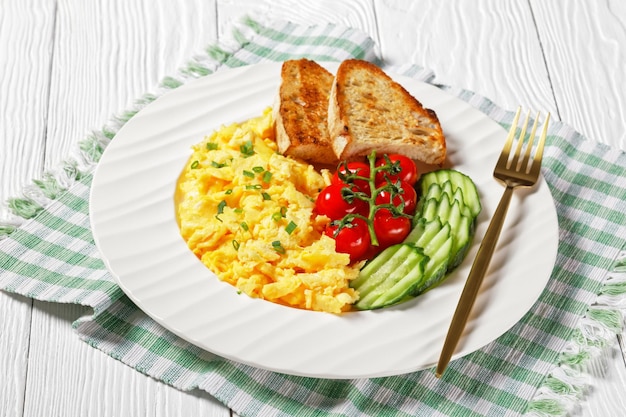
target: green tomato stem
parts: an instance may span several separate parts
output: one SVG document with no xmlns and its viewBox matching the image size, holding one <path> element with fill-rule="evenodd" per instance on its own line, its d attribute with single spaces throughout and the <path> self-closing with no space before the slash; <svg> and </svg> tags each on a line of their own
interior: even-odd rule
<svg viewBox="0 0 626 417">
<path fill-rule="evenodd" d="M 380 187 L 376 187 L 376 177 L 379 172 L 391 170 L 391 166 L 389 161 L 376 168 L 376 152 L 374 149 L 367 157 L 369 163 L 370 173 L 369 177 L 365 177 L 357 175 L 350 176 L 350 182 L 354 182 L 355 179 L 364 180 L 368 182 L 370 189 L 370 195 L 368 196 L 362 192 L 354 193 L 354 197 L 362 200 L 368 203 L 368 216 L 357 215 L 347 215 L 351 218 L 360 218 L 366 221 L 372 246 L 378 246 L 379 242 L 374 227 L 374 218 L 378 210 L 382 208 L 388 209 L 394 215 L 406 217 L 412 219 L 413 215 L 408 215 L 399 210 L 391 201 L 396 193 L 393 191 L 395 186 L 390 181 L 388 177 L 384 185 Z M 376 204 L 377 197 L 385 190 L 389 190 L 391 195 L 391 199 L 389 204 Z M 348 221 L 350 219 L 343 219 Z"/>
</svg>

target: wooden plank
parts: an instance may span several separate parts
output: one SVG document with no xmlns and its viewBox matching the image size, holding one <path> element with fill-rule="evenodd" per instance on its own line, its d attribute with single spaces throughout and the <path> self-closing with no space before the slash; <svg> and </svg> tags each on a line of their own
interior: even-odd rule
<svg viewBox="0 0 626 417">
<path fill-rule="evenodd" d="M 41 175 L 43 164 L 51 55 L 52 35 L 54 28 L 54 1 L 6 1 L 2 3 L 0 15 L 0 89 L 0 113 L 2 117 L 0 124 L 0 221 L 16 220 L 8 212 L 4 204 L 8 198 L 20 196 L 24 186 L 33 178 Z M 24 395 L 27 378 L 32 306 L 32 300 L 2 292 L 0 296 L 0 372 L 4 380 L 0 387 L 0 415 L 8 417 L 21 417 L 24 404 Z"/>
<path fill-rule="evenodd" d="M 626 91 L 624 87 L 626 80 L 626 29 L 626 2 L 618 0 L 591 3 L 579 1 L 574 2 L 562 0 L 548 2 L 531 0 L 543 50 L 545 54 L 560 115 L 563 120 L 592 140 L 617 146 L 626 150 Z"/>
<path fill-rule="evenodd" d="M 53 0 L 43 1 L 30 0 L 3 2 L 0 18 L 0 72 L 0 89 L 3 93 L 0 97 L 0 109 L 2 113 L 2 121 L 0 125 L 0 134 L 2 150 L 0 154 L 0 202 L 20 194 L 25 184 L 30 183 L 31 178 L 40 176 L 43 164 L 43 152 L 45 145 L 45 138 L 50 76 L 49 69 L 52 57 L 51 50 L 55 19 L 55 9 Z M 15 157 L 21 155 L 29 157 Z"/>
<path fill-rule="evenodd" d="M 2 354 L 0 358 L 0 373 L 3 377 L 3 382 L 0 386 L 0 416 L 17 417 L 21 415 L 24 404 L 24 397 L 28 368 L 30 321 L 32 309 L 32 300 L 20 296 L 4 293 L 0 293 L 0 332 L 0 350 Z"/>
<path fill-rule="evenodd" d="M 309 25 L 332 23 L 362 30 L 378 43 L 378 28 L 373 0 L 347 0 L 339 2 L 330 0 L 316 1 L 282 0 L 267 1 L 249 0 L 218 0 L 219 16 L 219 35 L 223 38 L 228 38 L 233 25 L 245 14 L 250 16 L 259 21 L 267 24 L 273 21 L 290 21 L 298 24 Z"/>
<path fill-rule="evenodd" d="M 73 0 L 61 0 L 58 6 L 58 15 L 55 33 L 55 48 L 49 109 L 49 124 L 46 151 L 46 168 L 54 168 L 72 152 L 76 150 L 76 143 L 95 130 L 99 130 L 112 116 L 132 107 L 135 101 L 146 93 L 155 91 L 163 77 L 175 74 L 195 53 L 216 40 L 215 6 L 213 1 L 188 0 L 184 2 L 152 1 L 148 0 L 132 1 L 85 2 Z"/>
<path fill-rule="evenodd" d="M 473 91 L 490 99 L 500 106 L 509 109 L 515 109 L 518 105 L 548 111 L 555 110 L 550 84 L 532 14 L 527 2 L 521 0 L 502 2 L 487 0 L 454 3 L 429 0 L 410 2 L 399 0 L 376 1 L 382 52 L 386 61 L 395 64 L 413 63 L 432 69 L 436 75 L 436 82 Z"/>
</svg>

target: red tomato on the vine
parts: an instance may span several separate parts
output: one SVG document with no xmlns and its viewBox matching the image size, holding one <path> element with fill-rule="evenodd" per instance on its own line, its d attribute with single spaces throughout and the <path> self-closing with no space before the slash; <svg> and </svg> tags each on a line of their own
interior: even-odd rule
<svg viewBox="0 0 626 417">
<path fill-rule="evenodd" d="M 415 162 L 406 156 L 399 154 L 389 154 L 387 156 L 392 164 L 397 162 L 399 165 L 400 171 L 399 173 L 379 172 L 376 177 L 376 182 L 379 183 L 385 180 L 386 176 L 391 182 L 404 181 L 412 185 L 416 184 L 418 177 L 418 171 Z M 381 167 L 388 163 L 384 155 L 376 158 L 375 167 Z"/>
<path fill-rule="evenodd" d="M 339 229 L 338 225 L 331 223 L 325 228 L 324 232 L 326 235 L 335 239 L 337 252 L 349 254 L 352 262 L 363 259 L 370 247 L 370 236 L 367 222 L 360 218 L 354 218 L 351 223 L 345 225 Z"/>
<path fill-rule="evenodd" d="M 411 228 L 411 221 L 409 218 L 401 216 L 395 216 L 388 210 L 383 208 L 376 211 L 374 216 L 373 225 L 378 241 L 378 245 L 381 250 L 395 244 L 401 243 L 407 236 L 410 232 Z"/>
<path fill-rule="evenodd" d="M 391 199 L 391 192 L 387 190 L 382 190 L 377 196 L 375 201 L 377 205 L 388 204 L 392 204 L 397 207 L 404 201 L 404 207 L 403 212 L 409 215 L 413 215 L 415 212 L 417 204 L 417 194 L 413 186 L 406 182 L 402 181 L 400 183 L 401 193 L 395 195 L 393 199 Z"/>
<path fill-rule="evenodd" d="M 324 215 L 338 222 L 331 222 L 323 232 L 335 240 L 337 252 L 348 253 L 352 262 L 372 258 L 386 248 L 403 241 L 411 230 L 410 216 L 414 215 L 417 204 L 417 194 L 414 186 L 418 179 L 418 170 L 412 159 L 399 154 L 378 157 L 375 162 L 375 167 L 392 166 L 389 170 L 378 170 L 374 178 L 368 163 L 356 161 L 339 164 L 338 171 L 333 174 L 330 185 L 321 191 L 316 201 L 315 210 L 317 214 Z M 371 242 L 370 228 L 372 227 L 379 244 L 374 246 Z M 364 216 L 354 218 L 346 224 L 345 216 L 353 214 Z M 361 178 L 345 178 L 354 174 Z M 344 224 L 340 226 L 338 220 L 343 220 Z M 392 192 L 392 188 L 397 188 L 397 192 Z M 370 218 L 370 210 L 375 214 Z M 403 213 L 399 213 L 401 204 Z M 376 188 L 371 188 L 372 182 Z"/>
<path fill-rule="evenodd" d="M 355 174 L 361 177 L 368 178 L 370 177 L 370 168 L 368 163 L 356 161 L 340 164 L 337 171 L 333 175 L 330 183 L 336 184 L 340 183 L 345 184 L 345 181 L 341 180 L 341 175 L 345 175 L 349 173 Z M 368 180 L 360 179 L 354 179 L 352 182 L 359 190 L 369 195 L 370 195 L 370 186 Z"/>
<path fill-rule="evenodd" d="M 331 184 L 323 189 L 317 197 L 315 206 L 316 214 L 325 215 L 332 220 L 337 220 L 341 219 L 348 214 L 356 214 L 367 215 L 369 208 L 368 203 L 355 197 L 350 203 L 343 198 L 342 191 L 346 184 L 337 183 L 339 184 Z"/>
</svg>

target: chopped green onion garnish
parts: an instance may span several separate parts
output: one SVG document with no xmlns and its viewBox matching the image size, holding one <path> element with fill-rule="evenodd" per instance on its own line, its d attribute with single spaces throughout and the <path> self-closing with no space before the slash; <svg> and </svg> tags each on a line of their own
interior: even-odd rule
<svg viewBox="0 0 626 417">
<path fill-rule="evenodd" d="M 243 230 L 245 231 L 249 231 L 249 227 L 246 222 L 242 222 L 240 225 Z"/>
<path fill-rule="evenodd" d="M 262 188 L 263 187 L 259 184 L 250 184 L 252 185 L 247 185 L 246 184 L 245 189 L 250 190 L 257 190 Z"/>
<path fill-rule="evenodd" d="M 250 139 L 240 146 L 240 150 L 241 154 L 245 157 L 248 157 L 254 155 L 254 148 L 253 143 Z"/>
<path fill-rule="evenodd" d="M 277 252 L 283 254 L 286 252 L 280 241 L 273 241 L 272 244 L 273 249 Z"/>
<path fill-rule="evenodd" d="M 233 210 L 235 213 L 239 214 L 243 213 L 243 209 L 241 208 L 237 208 Z"/>
<path fill-rule="evenodd" d="M 222 168 L 226 166 L 226 163 L 219 163 L 215 161 L 212 161 L 211 164 L 212 167 L 217 168 Z"/>
<path fill-rule="evenodd" d="M 271 200 L 271 195 L 266 192 L 262 192 L 262 196 L 264 200 L 269 201 L 267 200 Z"/>
<path fill-rule="evenodd" d="M 216 150 L 218 149 L 218 145 L 217 143 L 207 142 L 206 147 L 207 150 Z"/>
<path fill-rule="evenodd" d="M 254 178 L 255 176 L 253 172 L 247 170 L 243 170 L 243 175 L 251 178 Z"/>
<path fill-rule="evenodd" d="M 286 226 L 285 231 L 289 234 L 290 234 L 297 228 L 297 224 L 295 222 L 291 221 L 290 221 L 288 225 Z"/>
<path fill-rule="evenodd" d="M 272 215 L 272 219 L 277 222 L 286 217 L 287 209 L 286 207 L 281 207 L 280 211 L 275 213 Z"/>
<path fill-rule="evenodd" d="M 227 204 L 225 200 L 223 200 L 219 202 L 217 208 L 217 214 L 222 214 L 226 205 Z"/>
<path fill-rule="evenodd" d="M 234 189 L 229 189 L 225 191 L 225 194 L 228 195 L 232 194 L 233 190 Z"/>
<path fill-rule="evenodd" d="M 252 168 L 252 171 L 256 173 L 261 173 L 265 171 L 266 170 L 262 167 L 260 166 L 256 166 Z"/>
<path fill-rule="evenodd" d="M 262 181 L 266 183 L 269 183 L 272 177 L 272 173 L 269 171 L 265 171 L 263 174 Z"/>
<path fill-rule="evenodd" d="M 196 161 L 193 161 L 190 167 L 191 169 L 195 169 L 199 167 L 199 161 L 195 160 Z"/>
<path fill-rule="evenodd" d="M 235 250 L 238 250 L 240 246 L 240 243 L 236 240 L 233 239 L 232 242 L 232 244 Z"/>
</svg>

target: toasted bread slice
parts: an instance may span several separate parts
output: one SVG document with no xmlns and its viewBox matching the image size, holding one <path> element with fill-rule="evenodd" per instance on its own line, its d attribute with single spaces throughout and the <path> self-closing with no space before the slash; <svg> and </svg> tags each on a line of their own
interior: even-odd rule
<svg viewBox="0 0 626 417">
<path fill-rule="evenodd" d="M 413 159 L 429 164 L 439 165 L 444 162 L 446 155 L 446 143 L 439 121 L 434 111 L 426 108 L 400 85 L 375 65 L 362 60 L 346 60 L 340 64 L 331 90 L 328 114 L 328 127 L 330 135 L 333 139 L 333 149 L 339 159 L 348 160 L 370 154 L 372 150 L 382 153 L 401 153 Z"/>
<path fill-rule="evenodd" d="M 315 62 L 305 59 L 284 61 L 281 71 L 281 82 L 278 94 L 273 108 L 274 114 L 276 137 L 279 152 L 314 163 L 329 164 L 335 164 L 337 161 L 328 132 L 327 122 L 328 100 L 334 76 L 324 68 Z"/>
</svg>

